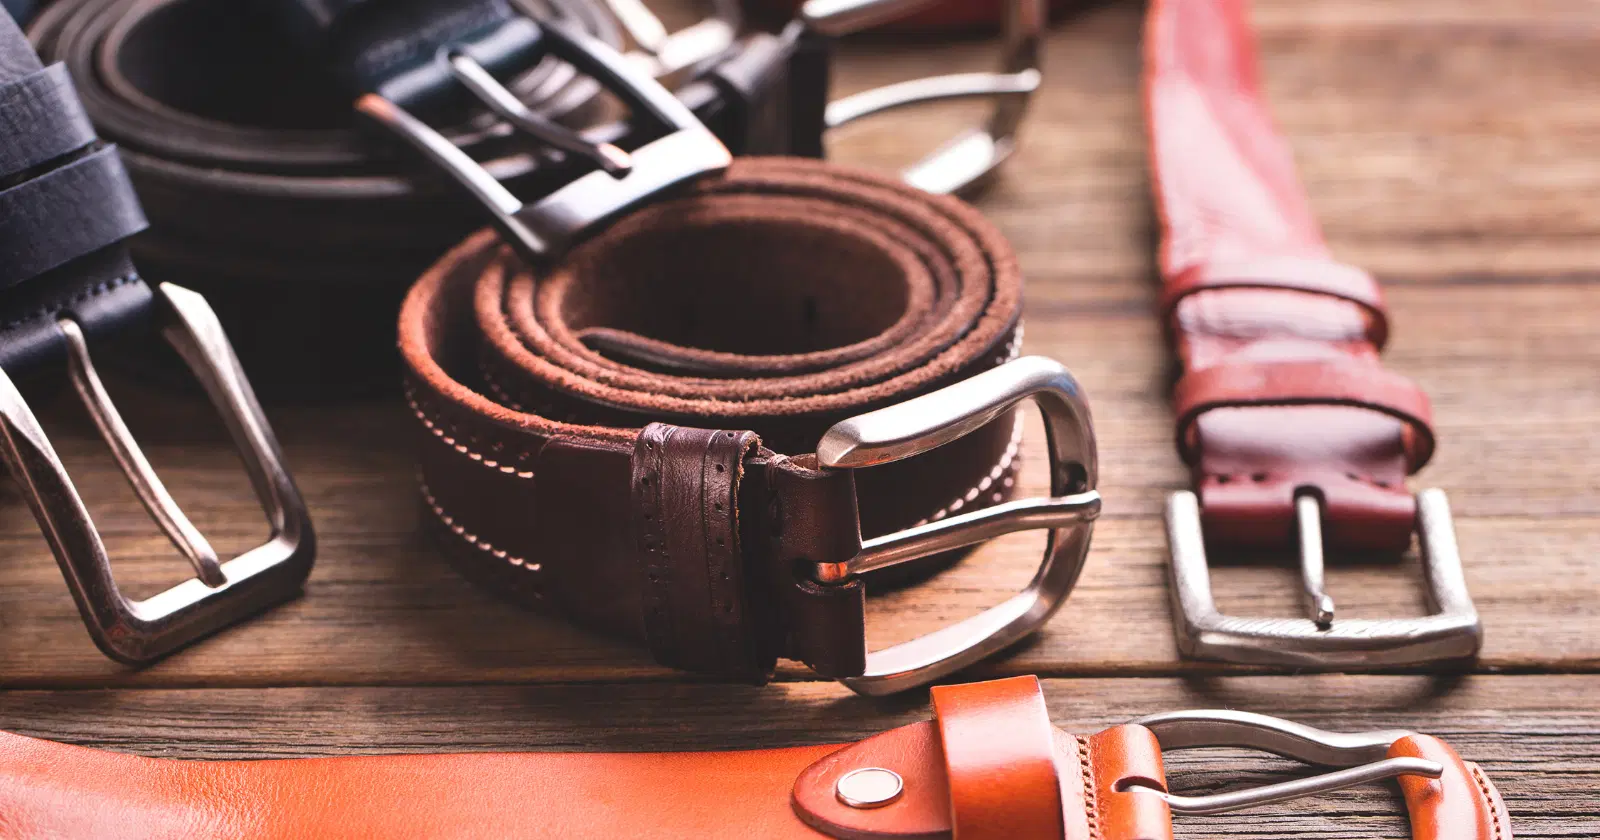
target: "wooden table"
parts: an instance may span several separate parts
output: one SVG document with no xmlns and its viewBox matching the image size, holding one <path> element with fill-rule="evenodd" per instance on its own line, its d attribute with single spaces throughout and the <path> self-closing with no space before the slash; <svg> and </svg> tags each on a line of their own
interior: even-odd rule
<svg viewBox="0 0 1600 840">
<path fill-rule="evenodd" d="M 1270 96 L 1336 254 L 1383 278 L 1396 327 L 1388 362 L 1431 392 L 1443 447 L 1417 485 L 1448 488 L 1487 641 L 1477 665 L 1444 673 L 1312 675 L 1181 661 L 1173 644 L 1159 506 L 1188 479 L 1172 450 L 1167 392 L 1171 366 L 1152 313 L 1155 286 L 1137 78 L 1140 9 L 1122 2 L 1058 25 L 1049 42 L 1047 91 L 1035 101 L 1022 152 L 980 204 L 1016 243 L 1029 278 L 1026 350 L 1065 360 L 1089 389 L 1101 437 L 1105 506 L 1088 569 L 1066 608 L 1037 639 L 967 675 L 1041 674 L 1057 724 L 1080 731 L 1162 709 L 1229 706 L 1335 727 L 1410 727 L 1444 736 L 1499 779 L 1522 837 L 1597 837 L 1600 824 L 1600 435 L 1600 7 L 1582 0 L 1261 1 L 1254 12 Z M 353 405 L 269 407 L 317 523 L 322 551 L 304 597 L 144 671 L 111 664 L 91 645 L 25 505 L 8 484 L 0 501 L 0 728 L 147 755 L 211 758 L 451 750 L 639 750 L 773 746 L 852 738 L 925 715 L 926 694 L 868 701 L 789 663 L 765 690 L 707 685 L 655 666 L 640 652 L 513 609 L 459 580 L 420 533 L 406 417 L 396 397 Z M 238 551 L 265 533 L 257 506 L 215 419 L 195 401 L 123 387 L 119 392 L 130 421 L 181 501 L 222 550 Z M 137 505 L 67 391 L 47 397 L 46 420 L 136 596 L 163 589 L 186 570 Z M 874 646 L 910 637 L 991 604 L 1028 577 L 1041 540 L 1018 537 L 990 547 L 925 586 L 876 599 L 870 619 Z M 1396 795 L 1377 786 L 1239 817 L 1183 819 L 1181 837 L 1405 837 Z M 987 44 L 855 44 L 844 50 L 838 84 L 849 91 L 934 68 L 986 67 Z M 1344 614 L 1371 617 L 1423 612 L 1415 558 L 1335 568 L 1330 583 Z M 1241 612 L 1295 615 L 1295 570 L 1290 564 L 1221 568 L 1215 576 L 1222 607 Z M 837 143 L 839 158 L 886 164 L 910 159 L 902 139 L 933 135 L 969 113 L 957 108 L 888 118 Z M 1195 791 L 1283 776 L 1286 763 L 1224 752 L 1172 761 L 1178 788 Z"/>
</svg>

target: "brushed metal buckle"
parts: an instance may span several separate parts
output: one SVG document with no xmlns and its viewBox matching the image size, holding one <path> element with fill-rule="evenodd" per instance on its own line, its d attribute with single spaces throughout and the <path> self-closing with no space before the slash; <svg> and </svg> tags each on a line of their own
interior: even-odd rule
<svg viewBox="0 0 1600 840">
<path fill-rule="evenodd" d="M 1325 593 L 1319 498 L 1311 492 L 1295 496 L 1301 551 L 1302 586 L 1308 614 L 1306 618 L 1253 618 L 1224 615 L 1213 599 L 1202 531 L 1198 496 L 1186 490 L 1170 495 L 1165 512 L 1172 584 L 1173 613 L 1180 651 L 1188 657 L 1232 662 L 1326 668 L 1410 665 L 1476 656 L 1482 644 L 1482 627 L 1465 580 L 1447 496 L 1441 489 L 1427 489 L 1417 494 L 1419 543 L 1432 615 L 1397 619 L 1335 619 L 1335 602 Z"/>
<path fill-rule="evenodd" d="M 448 173 L 483 205 L 506 240 L 529 260 L 537 262 L 561 252 L 585 232 L 670 187 L 701 176 L 722 171 L 732 162 L 728 149 L 681 102 L 639 66 L 602 41 L 558 22 L 521 19 L 515 24 L 541 28 L 548 52 L 588 74 L 618 95 L 637 115 L 647 116 L 668 129 L 666 135 L 628 153 L 609 143 L 597 143 L 532 111 L 468 54 L 445 48 L 437 56 L 460 83 L 515 128 L 561 152 L 589 159 L 597 167 L 535 203 L 525 204 L 476 161 L 435 130 L 393 102 L 373 93 L 359 98 L 354 107 L 401 137 Z"/>
<path fill-rule="evenodd" d="M 1087 557 L 1094 520 L 1100 512 L 1095 438 L 1087 399 L 1069 371 L 1054 360 L 1037 356 L 1021 358 L 931 393 L 837 423 L 822 436 L 817 449 L 818 463 L 825 468 L 858 469 L 889 463 L 924 453 L 971 433 L 1031 396 L 1039 406 L 1047 430 L 1052 496 L 1011 501 L 864 541 L 860 553 L 846 563 L 818 564 L 813 573 L 820 584 L 839 583 L 861 573 L 985 541 L 1022 530 L 1050 529 L 1048 543 L 1036 575 L 1022 592 L 980 614 L 908 642 L 867 654 L 865 673 L 842 680 L 850 689 L 865 695 L 883 695 L 928 683 L 976 662 L 1028 636 L 1044 624 L 1064 602 L 1079 577 Z"/>
<path fill-rule="evenodd" d="M 1153 731 L 1164 753 L 1170 750 L 1221 747 L 1259 750 L 1302 762 L 1341 769 L 1308 778 L 1207 796 L 1180 796 L 1132 779 L 1124 789 L 1162 798 L 1174 814 L 1211 815 L 1302 798 L 1410 774 L 1438 780 L 1445 771 L 1439 762 L 1411 757 L 1387 757 L 1392 744 L 1414 733 L 1395 730 L 1354 733 L 1335 733 L 1265 715 L 1227 710 L 1193 710 L 1152 715 L 1132 721 Z"/>
<path fill-rule="evenodd" d="M 196 375 L 225 422 L 268 519 L 272 533 L 266 542 L 224 563 L 178 507 L 132 437 L 95 371 L 81 327 L 68 317 L 57 321 L 68 346 L 69 373 L 74 385 L 143 505 L 197 572 L 194 577 L 148 599 L 132 602 L 118 589 L 102 539 L 72 481 L 36 417 L 10 378 L 0 369 L 0 456 L 23 492 L 55 556 L 92 639 L 108 657 L 130 664 L 145 664 L 296 594 L 312 568 L 315 540 L 307 509 L 285 466 L 275 438 L 214 312 L 200 295 L 164 282 L 153 290 L 162 313 L 162 333 Z"/>
<path fill-rule="evenodd" d="M 1007 4 L 1003 28 L 1000 67 L 994 72 L 962 73 L 923 77 L 868 90 L 828 103 L 823 121 L 829 131 L 866 117 L 892 110 L 935 102 L 974 98 L 992 99 L 995 105 L 984 123 L 959 133 L 901 174 L 906 182 L 927 192 L 960 194 L 969 191 L 997 169 L 1015 150 L 1016 136 L 1031 96 L 1041 86 L 1041 61 L 1046 15 L 1043 0 L 1012 0 Z M 809 0 L 802 6 L 800 18 L 806 27 L 829 36 L 840 36 L 903 17 L 933 0 Z"/>
</svg>

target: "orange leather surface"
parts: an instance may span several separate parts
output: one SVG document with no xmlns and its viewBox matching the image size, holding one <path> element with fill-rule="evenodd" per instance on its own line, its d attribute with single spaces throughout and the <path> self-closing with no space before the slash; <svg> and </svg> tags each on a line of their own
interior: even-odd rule
<svg viewBox="0 0 1600 840">
<path fill-rule="evenodd" d="M 1057 775 L 1053 731 L 1037 677 L 1025 676 L 981 683 L 934 687 L 931 693 L 943 747 L 955 840 L 1026 840 L 1061 837 L 1064 832 L 1063 808 Z"/>
<path fill-rule="evenodd" d="M 1389 757 L 1416 757 L 1438 762 L 1445 767 L 1444 775 L 1438 781 L 1419 776 L 1402 776 L 1400 784 L 1410 815 L 1413 840 L 1512 840 L 1510 817 L 1497 789 L 1477 765 L 1463 761 L 1451 747 L 1431 736 L 1415 735 L 1396 741 L 1389 751 Z"/>
<path fill-rule="evenodd" d="M 1245 0 L 1151 0 L 1145 35 L 1145 90 L 1152 178 L 1161 228 L 1160 268 L 1166 288 L 1162 315 L 1185 375 L 1178 389 L 1181 417 L 1179 447 L 1192 467 L 1207 538 L 1212 544 L 1288 547 L 1295 537 L 1294 494 L 1311 487 L 1323 498 L 1324 540 L 1340 548 L 1400 551 L 1409 547 L 1417 510 L 1404 478 L 1425 463 L 1432 448 L 1429 402 L 1416 386 L 1380 367 L 1379 350 L 1389 334 L 1377 285 L 1363 272 L 1332 259 L 1295 172 L 1292 151 L 1273 126 L 1263 98 Z"/>
<path fill-rule="evenodd" d="M 132 838 L 503 837 L 626 838 L 917 840 L 964 840 L 992 836 L 1013 840 L 1174 840 L 1170 812 L 1161 798 L 1130 786 L 1167 789 L 1159 744 L 1150 730 L 1133 723 L 1083 738 L 1049 727 L 1035 678 L 1029 677 L 936 690 L 939 721 L 916 722 L 852 744 L 717 753 L 497 753 L 375 756 L 252 761 L 192 761 L 148 758 L 77 747 L 0 732 L 0 838 Z M 1413 734 L 1396 742 L 1388 754 L 1437 760 L 1447 768 L 1441 779 L 1401 778 L 1416 840 L 1511 840 L 1510 817 L 1498 792 L 1482 771 L 1435 738 Z M 857 810 L 839 801 L 835 785 L 847 772 L 870 767 L 892 770 L 905 780 L 901 797 L 881 808 Z M 947 760 L 956 768 L 956 784 L 946 774 Z M 954 744 L 956 759 L 947 759 L 945 743 Z"/>
<path fill-rule="evenodd" d="M 472 837 L 649 838 L 819 838 L 787 808 L 791 785 L 803 769 L 837 747 L 819 746 L 744 752 L 647 754 L 461 754 L 205 762 L 155 759 L 91 750 L 0 732 L 0 836 L 8 838 L 165 838 Z"/>
</svg>

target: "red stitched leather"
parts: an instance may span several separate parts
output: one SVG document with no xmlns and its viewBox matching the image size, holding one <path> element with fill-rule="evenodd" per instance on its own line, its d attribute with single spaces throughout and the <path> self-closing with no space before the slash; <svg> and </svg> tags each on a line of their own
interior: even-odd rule
<svg viewBox="0 0 1600 840">
<path fill-rule="evenodd" d="M 1294 496 L 1299 488 L 1314 488 L 1324 500 L 1324 539 L 1335 547 L 1396 551 L 1408 549 L 1417 510 L 1403 480 L 1427 461 L 1434 447 L 1427 400 L 1413 383 L 1381 368 L 1378 351 L 1389 333 L 1380 295 L 1370 277 L 1331 258 L 1294 170 L 1292 152 L 1273 127 L 1261 93 L 1244 0 L 1151 0 L 1146 31 L 1146 102 L 1154 192 L 1161 226 L 1162 311 L 1168 334 L 1185 372 L 1176 391 L 1180 451 L 1193 468 L 1208 542 L 1221 545 L 1283 546 L 1295 537 Z"/>
<path fill-rule="evenodd" d="M 1063 805 L 1055 758 L 1054 732 L 1037 677 L 1025 676 L 974 684 L 933 687 L 931 694 L 942 741 L 948 780 L 954 840 L 1027 840 L 1063 837 L 1064 831 Z"/>
</svg>

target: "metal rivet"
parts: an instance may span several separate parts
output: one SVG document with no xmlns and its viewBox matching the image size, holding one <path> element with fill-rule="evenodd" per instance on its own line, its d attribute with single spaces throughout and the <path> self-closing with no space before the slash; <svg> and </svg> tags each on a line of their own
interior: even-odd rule
<svg viewBox="0 0 1600 840">
<path fill-rule="evenodd" d="M 885 768 L 869 767 L 851 771 L 840 778 L 836 784 L 836 797 L 844 804 L 852 808 L 863 809 L 879 808 L 897 801 L 903 792 L 903 779 L 896 773 Z"/>
</svg>

